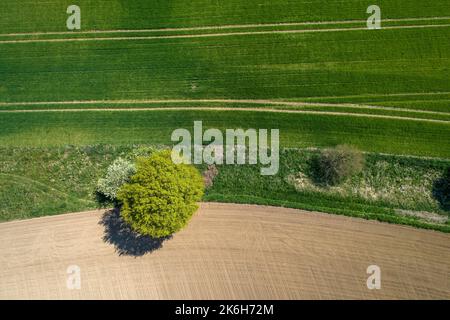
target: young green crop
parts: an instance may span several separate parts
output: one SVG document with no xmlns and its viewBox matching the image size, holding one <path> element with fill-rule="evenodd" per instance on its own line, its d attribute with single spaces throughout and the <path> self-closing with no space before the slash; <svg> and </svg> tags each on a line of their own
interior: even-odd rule
<svg viewBox="0 0 450 320">
<path fill-rule="evenodd" d="M 108 144 L 117 145 L 140 144 L 156 144 L 173 145 L 170 139 L 173 130 L 180 128 L 192 128 L 194 121 L 202 120 L 205 128 L 217 128 L 223 130 L 230 128 L 263 128 L 280 130 L 280 147 L 324 147 L 342 144 L 351 144 L 364 151 L 435 157 L 450 158 L 450 140 L 442 138 L 450 136 L 450 125 L 443 123 L 434 123 L 405 120 L 369 118 L 345 116 L 306 114 L 292 114 L 246 111 L 166 111 L 104 111 L 70 112 L 18 113 L 5 113 L 0 115 L 0 146 L 34 146 L 45 147 L 50 146 Z"/>
<path fill-rule="evenodd" d="M 182 27 L 237 24 L 324 21 L 347 20 L 359 20 L 368 18 L 366 11 L 368 4 L 357 0 L 348 0 L 344 2 L 332 2 L 324 0 L 311 1 L 299 0 L 294 1 L 286 0 L 229 0 L 222 2 L 203 0 L 186 1 L 182 0 L 162 1 L 134 0 L 109 0 L 105 3 L 91 0 L 77 0 L 76 4 L 82 9 L 82 30 L 132 29 Z M 44 2 L 37 2 L 33 0 L 2 0 L 0 4 L 0 31 L 9 32 L 66 31 L 66 8 L 70 3 L 59 0 L 48 0 Z M 450 10 L 446 1 L 440 0 L 425 3 L 419 0 L 378 0 L 377 4 L 387 13 L 386 17 L 393 18 L 450 16 Z"/>
<path fill-rule="evenodd" d="M 226 37 L 217 38 L 171 39 L 48 43 L 0 44 L 0 102 L 52 101 L 170 99 L 302 99 L 312 97 L 347 96 L 371 94 L 386 95 L 404 93 L 450 92 L 448 77 L 448 68 L 450 64 L 450 28 L 414 29 L 383 30 L 379 32 L 361 31 L 299 34 L 276 34 Z M 352 97 L 344 102 L 353 102 Z"/>
</svg>

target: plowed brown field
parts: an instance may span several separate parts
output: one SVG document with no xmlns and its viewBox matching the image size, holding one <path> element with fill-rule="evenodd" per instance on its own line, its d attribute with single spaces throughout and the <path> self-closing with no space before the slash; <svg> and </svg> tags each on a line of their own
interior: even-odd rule
<svg viewBox="0 0 450 320">
<path fill-rule="evenodd" d="M 243 205 L 215 204 L 203 204 L 187 228 L 163 243 L 162 248 L 139 256 L 119 254 L 115 245 L 104 241 L 105 226 L 99 223 L 105 212 L 93 212 L 62 215 L 0 224 L 0 299 L 280 299 L 389 299 L 420 298 L 429 299 L 450 299 L 450 235 L 352 218 L 289 209 Z M 381 268 L 382 290 L 369 290 L 366 285 L 368 265 L 377 265 Z M 68 290 L 66 268 L 74 264 L 81 268 L 81 290 Z"/>
</svg>

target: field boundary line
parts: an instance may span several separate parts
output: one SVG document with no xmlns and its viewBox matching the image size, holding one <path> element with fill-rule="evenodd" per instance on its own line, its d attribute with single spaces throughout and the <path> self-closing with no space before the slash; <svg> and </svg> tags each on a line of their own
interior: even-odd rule
<svg viewBox="0 0 450 320">
<path fill-rule="evenodd" d="M 281 34 L 297 34 L 316 33 L 339 32 L 361 31 L 370 30 L 366 27 L 359 27 L 355 28 L 341 28 L 319 29 L 293 30 L 281 30 L 259 31 L 234 32 L 224 33 L 193 34 L 189 35 L 177 35 L 155 36 L 139 36 L 117 37 L 104 37 L 82 38 L 68 38 L 46 39 L 34 39 L 12 40 L 0 40 L 0 44 L 40 43 L 52 43 L 75 42 L 111 41 L 145 40 L 170 39 L 208 38 L 238 36 L 258 35 Z M 440 28 L 450 27 L 450 24 L 443 24 L 439 25 L 420 25 L 398 26 L 391 26 L 385 27 L 377 31 L 388 30 L 411 29 L 417 29 Z"/>
<path fill-rule="evenodd" d="M 178 27 L 160 28 L 138 29 L 98 30 L 76 31 L 62 31 L 36 32 L 10 33 L 0 34 L 0 37 L 33 36 L 58 35 L 70 35 L 95 34 L 102 33 L 106 34 L 111 33 L 140 33 L 186 31 L 220 30 L 229 29 L 262 28 L 267 27 L 278 27 L 301 26 L 336 24 L 350 24 L 365 23 L 367 20 L 338 20 L 334 21 L 318 21 L 296 22 L 272 23 L 251 24 L 223 25 L 191 27 Z M 429 21 L 450 20 L 450 16 L 448 17 L 440 17 L 398 18 L 384 19 L 381 21 L 388 22 L 424 21 Z"/>
<path fill-rule="evenodd" d="M 57 105 L 65 105 L 108 104 L 142 104 L 175 103 L 223 103 L 228 104 L 232 103 L 245 104 L 254 104 L 279 106 L 302 107 L 324 107 L 349 108 L 369 110 L 376 110 L 402 112 L 418 113 L 423 114 L 445 115 L 450 116 L 450 113 L 417 109 L 399 108 L 372 105 L 348 103 L 332 103 L 285 101 L 261 100 L 235 99 L 193 99 L 189 100 L 177 99 L 171 100 L 97 100 L 75 101 L 47 102 L 11 102 L 0 102 L 0 107 L 5 106 L 22 106 Z M 96 108 L 99 110 L 118 110 L 121 108 Z M 0 113 L 8 111 L 27 111 L 29 110 L 0 110 Z M 88 110 L 86 109 L 74 108 L 73 110 Z M 153 108 L 156 109 L 168 109 L 165 107 Z M 29 111 L 42 111 L 42 109 L 30 110 Z M 201 107 L 188 107 L 192 109 L 197 109 Z M 56 110 L 70 110 L 68 109 L 53 109 Z M 150 109 L 148 108 L 138 108 L 141 109 Z"/>
<path fill-rule="evenodd" d="M 450 124 L 450 121 L 442 120 L 407 117 L 382 115 L 367 114 L 344 112 L 311 111 L 309 110 L 295 110 L 260 108 L 245 108 L 213 107 L 166 107 L 164 108 L 121 108 L 73 109 L 54 109 L 32 110 L 10 110 L 0 111 L 0 113 L 47 113 L 58 112 L 62 113 L 67 112 L 125 112 L 148 111 L 225 111 L 259 112 L 275 113 L 298 114 L 325 115 L 340 116 L 347 116 L 371 118 L 375 118 L 397 120 L 401 120 L 438 123 Z"/>
</svg>

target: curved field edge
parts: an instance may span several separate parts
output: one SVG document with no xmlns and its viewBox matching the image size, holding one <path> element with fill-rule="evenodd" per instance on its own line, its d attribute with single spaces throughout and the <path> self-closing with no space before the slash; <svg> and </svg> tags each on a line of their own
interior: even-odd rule
<svg viewBox="0 0 450 320">
<path fill-rule="evenodd" d="M 422 229 L 433 230 L 446 233 L 450 233 L 450 225 L 444 225 L 432 224 L 421 221 L 419 219 L 411 217 L 412 218 L 395 215 L 393 210 L 378 208 L 364 205 L 365 209 L 373 210 L 370 212 L 336 208 L 331 206 L 322 206 L 277 199 L 271 199 L 248 195 L 232 195 L 210 194 L 205 196 L 204 201 L 213 202 L 243 204 L 266 205 L 266 206 L 281 207 L 305 210 L 313 212 L 315 211 L 325 213 L 348 216 L 355 218 L 360 218 L 368 220 L 376 220 L 381 222 L 411 226 Z"/>
<path fill-rule="evenodd" d="M 115 231 L 108 228 L 115 215 L 104 211 L 93 211 L 29 221 L 0 224 L 1 266 L 0 282 L 9 284 L 0 290 L 0 298 L 31 299 L 273 299 L 446 299 L 450 292 L 447 280 L 450 258 L 450 235 L 342 217 L 289 209 L 258 206 L 202 203 L 198 212 L 185 229 L 163 244 L 162 248 L 151 253 L 143 246 L 134 246 L 135 241 L 116 241 Z M 62 270 L 78 261 L 90 271 L 83 274 L 83 290 L 61 290 Z M 383 273 L 383 290 L 367 290 L 365 269 L 375 262 L 389 272 Z M 118 239 L 128 238 L 126 233 L 117 235 Z M 328 276 L 312 276 L 312 274 L 332 275 L 332 282 Z"/>
</svg>

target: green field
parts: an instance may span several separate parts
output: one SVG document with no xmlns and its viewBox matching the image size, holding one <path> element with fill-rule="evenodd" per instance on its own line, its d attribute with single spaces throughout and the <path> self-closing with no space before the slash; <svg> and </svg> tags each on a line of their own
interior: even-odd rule
<svg viewBox="0 0 450 320">
<path fill-rule="evenodd" d="M 192 130 L 194 121 L 202 120 L 205 129 L 210 128 L 224 129 L 229 128 L 280 128 L 280 143 L 282 147 L 320 147 L 347 143 L 354 145 L 365 151 L 450 158 L 450 140 L 441 138 L 450 136 L 450 126 L 445 123 L 430 123 L 426 122 L 328 115 L 271 113 L 267 112 L 222 111 L 127 111 L 51 112 L 21 113 L 3 113 L 0 119 L 1 132 L 0 146 L 38 146 L 89 145 L 98 143 L 118 145 L 135 144 L 161 144 L 172 145 L 170 139 L 172 131 L 176 128 L 184 128 Z"/>
<path fill-rule="evenodd" d="M 202 120 L 205 128 L 280 128 L 281 148 L 320 148 L 349 143 L 369 153 L 422 157 L 430 162 L 422 165 L 423 176 L 434 175 L 445 167 L 450 155 L 450 7 L 447 0 L 428 2 L 402 0 L 380 1 L 384 30 L 365 30 L 369 1 L 238 0 L 218 1 L 79 0 L 82 17 L 82 32 L 67 32 L 66 25 L 68 2 L 63 0 L 33 1 L 2 0 L 0 4 L 0 145 L 3 155 L 0 170 L 0 221 L 88 209 L 95 205 L 90 195 L 96 180 L 114 158 L 134 144 L 155 145 L 171 145 L 170 134 L 176 128 L 192 129 L 194 121 Z M 268 197 L 251 197 L 244 187 L 240 193 L 229 187 L 217 187 L 205 200 L 268 203 L 357 216 L 422 226 L 409 218 L 399 217 L 394 209 L 401 209 L 401 204 L 360 201 L 353 195 L 341 196 L 288 189 L 287 185 L 274 183 L 279 189 L 271 189 L 268 182 L 249 177 L 251 189 L 258 190 Z M 220 181 L 231 181 L 240 174 L 244 176 L 253 173 L 252 169 L 224 168 Z M 88 173 L 82 170 L 82 159 L 100 165 Z M 64 149 L 69 147 L 74 166 L 66 166 Z M 41 170 L 48 160 L 60 174 L 52 176 L 51 170 Z M 434 206 L 408 208 L 444 214 Z M 72 190 L 78 182 L 83 191 Z M 70 177 L 65 184 L 63 172 Z M 443 161 L 437 168 L 433 161 Z M 32 150 L 29 160 L 26 150 Z M 416 166 L 408 162 L 405 168 Z M 407 174 L 397 179 L 409 179 Z"/>
<path fill-rule="evenodd" d="M 87 30 L 131 29 L 152 28 L 185 27 L 219 25 L 322 21 L 347 20 L 363 20 L 367 19 L 366 8 L 374 2 L 359 0 L 333 1 L 317 0 L 313 1 L 297 0 L 249 0 L 245 1 L 235 0 L 220 1 L 198 0 L 188 2 L 181 0 L 166 1 L 162 0 L 80 0 L 76 2 L 83 10 L 83 24 Z M 48 0 L 44 2 L 38 2 L 31 0 L 24 0 L 19 2 L 15 0 L 3 0 L 1 4 L 0 30 L 5 33 L 48 31 L 65 31 L 66 9 L 73 2 L 62 0 Z M 381 0 L 376 3 L 384 10 L 383 18 L 408 18 L 446 16 L 450 16 L 450 9 L 447 2 L 443 0 L 434 1 L 427 3 L 417 0 Z"/>
<path fill-rule="evenodd" d="M 448 80 L 450 60 L 450 27 L 435 29 L 417 29 L 383 30 L 379 32 L 358 31 L 311 34 L 283 34 L 193 39 L 169 39 L 87 42 L 0 44 L 0 100 L 6 102 L 140 99 L 210 99 L 214 98 L 233 99 L 298 99 L 310 97 L 374 94 L 382 95 L 399 93 L 450 92 L 450 84 Z"/>
</svg>

